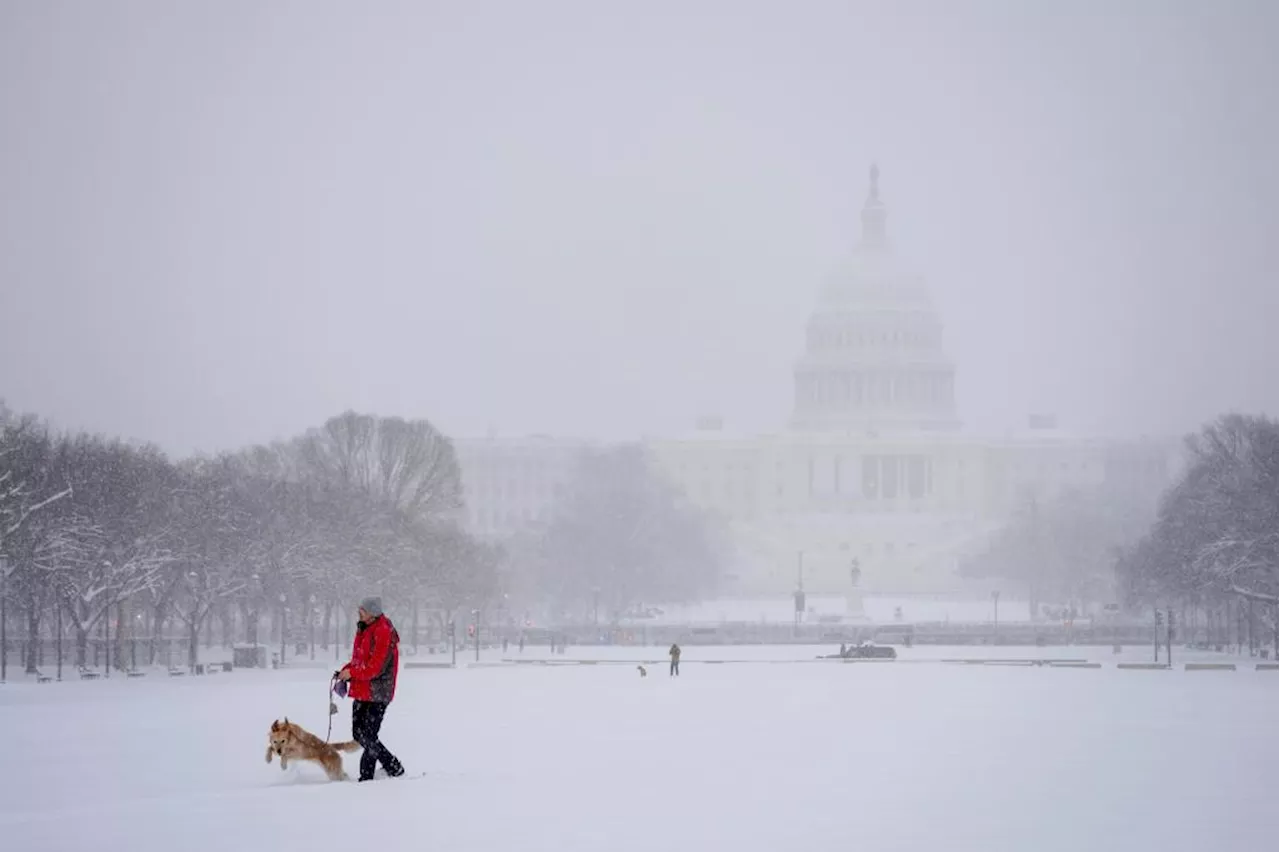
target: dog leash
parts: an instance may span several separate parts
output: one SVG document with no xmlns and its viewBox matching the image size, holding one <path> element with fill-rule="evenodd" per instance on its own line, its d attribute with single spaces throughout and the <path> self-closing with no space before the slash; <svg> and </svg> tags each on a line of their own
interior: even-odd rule
<svg viewBox="0 0 1280 852">
<path fill-rule="evenodd" d="M 328 683 L 327 697 L 329 702 L 328 725 L 325 740 L 327 745 L 330 741 L 332 730 L 333 718 L 338 712 L 338 708 L 333 698 L 337 687 L 338 679 L 338 673 L 335 672 Z"/>
</svg>

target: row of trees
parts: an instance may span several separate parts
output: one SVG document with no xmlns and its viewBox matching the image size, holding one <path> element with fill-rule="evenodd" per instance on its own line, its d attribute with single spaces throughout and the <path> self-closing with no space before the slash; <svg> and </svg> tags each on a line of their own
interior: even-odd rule
<svg viewBox="0 0 1280 852">
<path fill-rule="evenodd" d="M 1280 485 L 1277 475 L 1280 430 L 1275 419 L 1232 414 L 1223 417 L 1187 440 L 1188 465 L 1182 477 L 1162 498 L 1155 523 L 1141 539 L 1123 550 L 1116 569 L 1128 602 L 1153 607 L 1191 607 L 1207 613 L 1216 624 L 1238 622 L 1245 611 L 1261 619 L 1275 638 L 1278 586 L 1278 526 Z"/>
<path fill-rule="evenodd" d="M 1011 581 L 1026 594 L 1032 612 L 1041 616 L 1046 609 L 1084 612 L 1091 605 L 1114 601 L 1116 593 L 1116 558 L 1123 548 L 1140 538 L 1154 519 L 1158 492 L 1105 482 L 1096 486 L 1068 488 L 1053 496 L 1041 498 L 1031 493 L 1020 501 L 1010 522 L 993 536 L 984 552 L 964 565 L 964 574 Z"/>
<path fill-rule="evenodd" d="M 644 449 L 636 444 L 582 452 L 572 485 L 545 528 L 508 543 L 510 572 L 524 598 L 542 600 L 555 621 L 610 621 L 647 603 L 698 600 L 712 594 L 722 574 L 726 542 L 722 531 L 658 474 Z"/>
<path fill-rule="evenodd" d="M 393 612 L 425 609 L 445 618 L 458 609 L 481 606 L 499 593 L 499 552 L 468 537 L 454 522 L 462 502 L 461 480 L 452 444 L 429 423 L 346 413 L 293 440 L 220 456 L 172 462 L 156 449 L 85 434 L 57 434 L 33 417 L 17 417 L 0 408 L 0 552 L 6 601 L 20 612 L 33 650 L 52 615 L 69 621 L 82 666 L 90 634 L 103 622 L 121 623 L 124 611 L 145 613 L 153 637 L 180 626 L 187 636 L 194 665 L 199 631 L 213 618 L 255 642 L 263 612 L 291 610 L 323 618 L 326 635 L 332 617 L 363 595 L 382 594 Z M 25 664 L 35 667 L 34 649 Z"/>
<path fill-rule="evenodd" d="M 645 602 L 695 599 L 712 592 L 721 572 L 724 540 L 702 515 L 656 474 L 642 447 L 624 446 L 582 453 L 574 479 L 546 526 L 498 547 L 472 539 L 457 524 L 464 498 L 454 447 L 428 422 L 345 413 L 295 439 L 208 458 L 172 461 L 157 449 L 93 435 L 56 433 L 35 417 L 17 417 L 0 406 L 0 560 L 7 574 L 1 593 L 27 640 L 26 668 L 35 669 L 40 638 L 64 621 L 74 639 L 77 663 L 86 665 L 91 636 L 143 623 L 154 660 L 157 637 L 182 634 L 194 665 L 201 631 L 220 623 L 223 638 L 266 641 L 262 619 L 283 639 L 282 617 L 289 611 L 319 622 L 322 636 L 329 636 L 337 615 L 362 596 L 380 593 L 393 616 L 417 635 L 419 614 L 437 618 L 440 629 L 456 614 L 483 609 L 510 622 L 517 610 L 540 609 L 551 620 L 611 619 Z"/>
<path fill-rule="evenodd" d="M 1088 604 L 1119 601 L 1131 609 L 1171 608 L 1199 613 L 1213 624 L 1235 624 L 1244 609 L 1274 631 L 1277 599 L 1277 420 L 1233 414 L 1222 417 L 1186 440 L 1186 464 L 1178 480 L 1162 494 L 1147 493 L 1128 484 L 1109 482 L 1087 490 L 1069 490 L 1047 501 L 1028 499 L 1010 524 L 994 537 L 988 550 L 967 567 L 970 575 L 1006 578 L 1027 589 L 1035 612 L 1045 603 L 1084 611 Z"/>
</svg>

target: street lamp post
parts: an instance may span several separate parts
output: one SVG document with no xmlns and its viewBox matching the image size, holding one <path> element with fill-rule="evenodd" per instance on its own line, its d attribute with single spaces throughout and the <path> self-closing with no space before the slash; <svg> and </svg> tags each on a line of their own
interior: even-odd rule
<svg viewBox="0 0 1280 852">
<path fill-rule="evenodd" d="M 308 636 L 310 648 L 309 653 L 310 659 L 314 662 L 315 656 L 314 612 L 316 601 L 315 595 L 311 594 L 308 599 L 309 604 L 308 611 Z"/>
<path fill-rule="evenodd" d="M 993 590 L 991 594 L 993 602 L 993 636 L 998 633 L 998 605 L 1000 596 L 1000 592 L 997 590 Z"/>
<path fill-rule="evenodd" d="M 472 610 L 474 634 L 474 640 L 475 658 L 478 663 L 480 659 L 480 625 L 479 621 L 480 613 L 479 609 Z"/>
</svg>

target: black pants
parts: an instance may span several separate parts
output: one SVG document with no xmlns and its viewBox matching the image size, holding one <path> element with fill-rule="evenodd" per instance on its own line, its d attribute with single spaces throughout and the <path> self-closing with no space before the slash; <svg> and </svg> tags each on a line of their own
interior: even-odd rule
<svg viewBox="0 0 1280 852">
<path fill-rule="evenodd" d="M 670 665 L 669 676 L 679 676 L 679 659 L 673 659 Z"/>
<path fill-rule="evenodd" d="M 360 761 L 359 780 L 372 780 L 377 763 L 381 763 L 387 774 L 394 777 L 404 773 L 403 768 L 398 759 L 381 743 L 378 736 L 388 704 L 381 702 L 354 701 L 352 713 L 352 735 L 354 740 L 362 746 L 363 751 Z"/>
</svg>

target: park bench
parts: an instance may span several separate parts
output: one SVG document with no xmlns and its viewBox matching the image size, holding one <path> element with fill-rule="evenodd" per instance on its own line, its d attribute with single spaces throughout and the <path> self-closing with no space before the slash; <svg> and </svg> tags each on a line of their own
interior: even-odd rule
<svg viewBox="0 0 1280 852">
<path fill-rule="evenodd" d="M 101 678 L 101 673 L 97 671 L 89 669 L 81 665 L 78 669 L 79 677 L 84 680 L 92 680 Z"/>
</svg>

